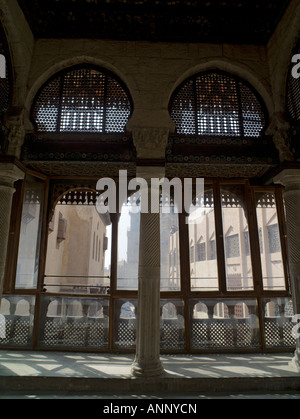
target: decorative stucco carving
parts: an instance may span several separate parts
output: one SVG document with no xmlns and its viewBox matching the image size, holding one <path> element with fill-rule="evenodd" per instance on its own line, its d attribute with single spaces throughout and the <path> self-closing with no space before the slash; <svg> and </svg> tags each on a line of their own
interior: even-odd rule
<svg viewBox="0 0 300 419">
<path fill-rule="evenodd" d="M 21 148 L 24 142 L 25 136 L 25 128 L 23 122 L 23 111 L 19 108 L 13 108 L 5 124 L 0 126 L 0 146 L 1 144 L 0 151 L 2 155 L 7 155 L 15 157 L 20 159 L 21 152 Z"/>
<path fill-rule="evenodd" d="M 18 123 L 8 123 L 8 130 L 9 128 L 8 137 L 8 155 L 14 156 L 18 158 L 20 157 L 21 153 L 21 148 L 23 144 L 25 137 L 25 129 L 23 125 Z"/>
<path fill-rule="evenodd" d="M 169 133 L 169 128 L 160 127 L 160 128 L 145 128 L 134 128 L 132 132 L 134 144 L 136 148 L 137 152 L 137 157 L 140 159 L 161 159 L 165 157 L 166 149 L 168 143 Z"/>
<path fill-rule="evenodd" d="M 291 126 L 289 122 L 285 119 L 283 113 L 276 113 L 271 117 L 271 122 L 266 132 L 266 134 L 273 137 L 273 141 L 279 153 L 279 157 L 281 162 L 288 161 L 294 161 L 294 157 L 293 153 L 291 149 Z"/>
</svg>

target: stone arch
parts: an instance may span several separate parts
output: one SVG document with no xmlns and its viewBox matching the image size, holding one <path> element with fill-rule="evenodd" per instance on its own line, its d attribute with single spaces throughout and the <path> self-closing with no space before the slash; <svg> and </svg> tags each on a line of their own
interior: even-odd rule
<svg viewBox="0 0 300 419">
<path fill-rule="evenodd" d="M 20 316 L 25 317 L 30 315 L 30 305 L 29 301 L 25 299 L 20 299 L 16 305 L 15 316 Z"/>
<path fill-rule="evenodd" d="M 51 195 L 49 204 L 48 209 L 48 222 L 50 222 L 54 213 L 56 207 L 60 200 L 69 195 L 73 193 L 82 193 L 91 194 L 90 199 L 95 201 L 97 193 L 96 188 L 91 185 L 83 185 L 77 184 L 72 185 L 58 184 L 53 190 Z"/>
<path fill-rule="evenodd" d="M 11 304 L 8 298 L 3 297 L 1 303 L 0 309 L 0 313 L 3 315 L 10 315 L 11 313 Z"/>
<path fill-rule="evenodd" d="M 209 317 L 209 313 L 208 306 L 204 303 L 200 301 L 196 303 L 195 303 L 193 307 L 193 319 L 208 319 Z"/>
<path fill-rule="evenodd" d="M 274 112 L 274 106 L 271 91 L 271 87 L 263 77 L 256 74 L 248 66 L 235 63 L 225 59 L 217 59 L 215 60 L 202 60 L 202 62 L 190 68 L 180 75 L 174 84 L 169 94 L 168 102 L 170 103 L 171 98 L 176 89 L 186 80 L 199 73 L 216 70 L 228 73 L 229 75 L 236 76 L 249 83 L 253 89 L 255 89 L 262 99 L 270 116 Z"/>
<path fill-rule="evenodd" d="M 300 17 L 300 3 L 295 0 L 291 6 L 290 5 L 289 15 L 286 21 L 281 22 L 279 27 L 268 44 L 268 54 L 270 74 L 270 81 L 272 86 L 274 105 L 274 112 L 276 113 L 285 114 L 286 106 L 286 99 L 287 77 L 290 70 L 291 64 L 292 53 L 300 39 L 300 29 L 299 25 Z M 280 33 L 285 34 L 280 39 L 280 43 L 276 37 L 280 38 Z"/>
<path fill-rule="evenodd" d="M 59 316 L 59 312 L 61 307 L 61 304 L 59 300 L 57 299 L 53 299 L 55 300 L 50 301 L 49 306 L 48 304 L 47 315 L 45 316 L 50 317 L 54 317 Z"/>
<path fill-rule="evenodd" d="M 178 319 L 177 313 L 177 309 L 175 304 L 171 302 L 167 302 L 163 305 L 162 310 L 162 319 L 168 320 L 169 319 Z"/>
</svg>

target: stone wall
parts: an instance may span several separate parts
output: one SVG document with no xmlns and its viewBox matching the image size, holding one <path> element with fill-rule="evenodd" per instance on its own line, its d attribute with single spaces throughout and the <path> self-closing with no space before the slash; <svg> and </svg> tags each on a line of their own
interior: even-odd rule
<svg viewBox="0 0 300 419">
<path fill-rule="evenodd" d="M 128 87 L 132 95 L 135 111 L 127 127 L 131 131 L 138 128 L 163 128 L 172 132 L 175 128 L 168 111 L 168 103 L 175 88 L 184 80 L 195 73 L 211 69 L 219 69 L 237 75 L 246 80 L 255 88 L 262 97 L 271 116 L 275 113 L 284 112 L 285 83 L 292 50 L 299 36 L 300 3 L 294 0 L 291 4 L 267 46 L 252 46 L 220 44 L 180 44 L 133 42 L 123 42 L 81 39 L 77 40 L 35 40 L 27 23 L 15 0 L 0 0 L 0 17 L 6 31 L 11 50 L 11 54 L 15 83 L 13 103 L 10 114 L 14 124 L 23 124 L 28 132 L 32 129 L 30 121 L 30 109 L 34 98 L 39 89 L 47 79 L 61 69 L 84 62 L 96 64 L 112 71 L 120 77 Z M 19 148 L 14 146 L 9 152 L 18 156 Z"/>
</svg>

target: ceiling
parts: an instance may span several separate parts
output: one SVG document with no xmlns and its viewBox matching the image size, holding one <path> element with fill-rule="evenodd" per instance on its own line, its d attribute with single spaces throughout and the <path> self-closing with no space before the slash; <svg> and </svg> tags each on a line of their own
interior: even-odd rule
<svg viewBox="0 0 300 419">
<path fill-rule="evenodd" d="M 17 0 L 36 38 L 81 38 L 165 42 L 173 42 L 226 43 L 266 45 L 291 0 L 234 0 L 230 1 L 214 0 L 209 1 L 201 0 L 94 0 Z"/>
</svg>

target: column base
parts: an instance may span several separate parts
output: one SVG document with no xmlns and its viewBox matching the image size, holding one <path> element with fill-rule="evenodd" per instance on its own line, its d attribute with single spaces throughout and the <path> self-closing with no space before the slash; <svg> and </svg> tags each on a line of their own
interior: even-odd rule
<svg viewBox="0 0 300 419">
<path fill-rule="evenodd" d="M 162 364 L 160 360 L 156 362 L 150 363 L 142 363 L 136 360 L 135 360 L 132 366 L 131 373 L 132 371 L 132 376 L 137 377 L 146 377 L 144 378 L 158 377 L 162 376 L 165 372 Z"/>
<path fill-rule="evenodd" d="M 294 368 L 296 369 L 296 371 L 300 373 L 300 353 L 297 349 L 294 354 L 294 356 L 292 360 L 289 365 Z"/>
</svg>

